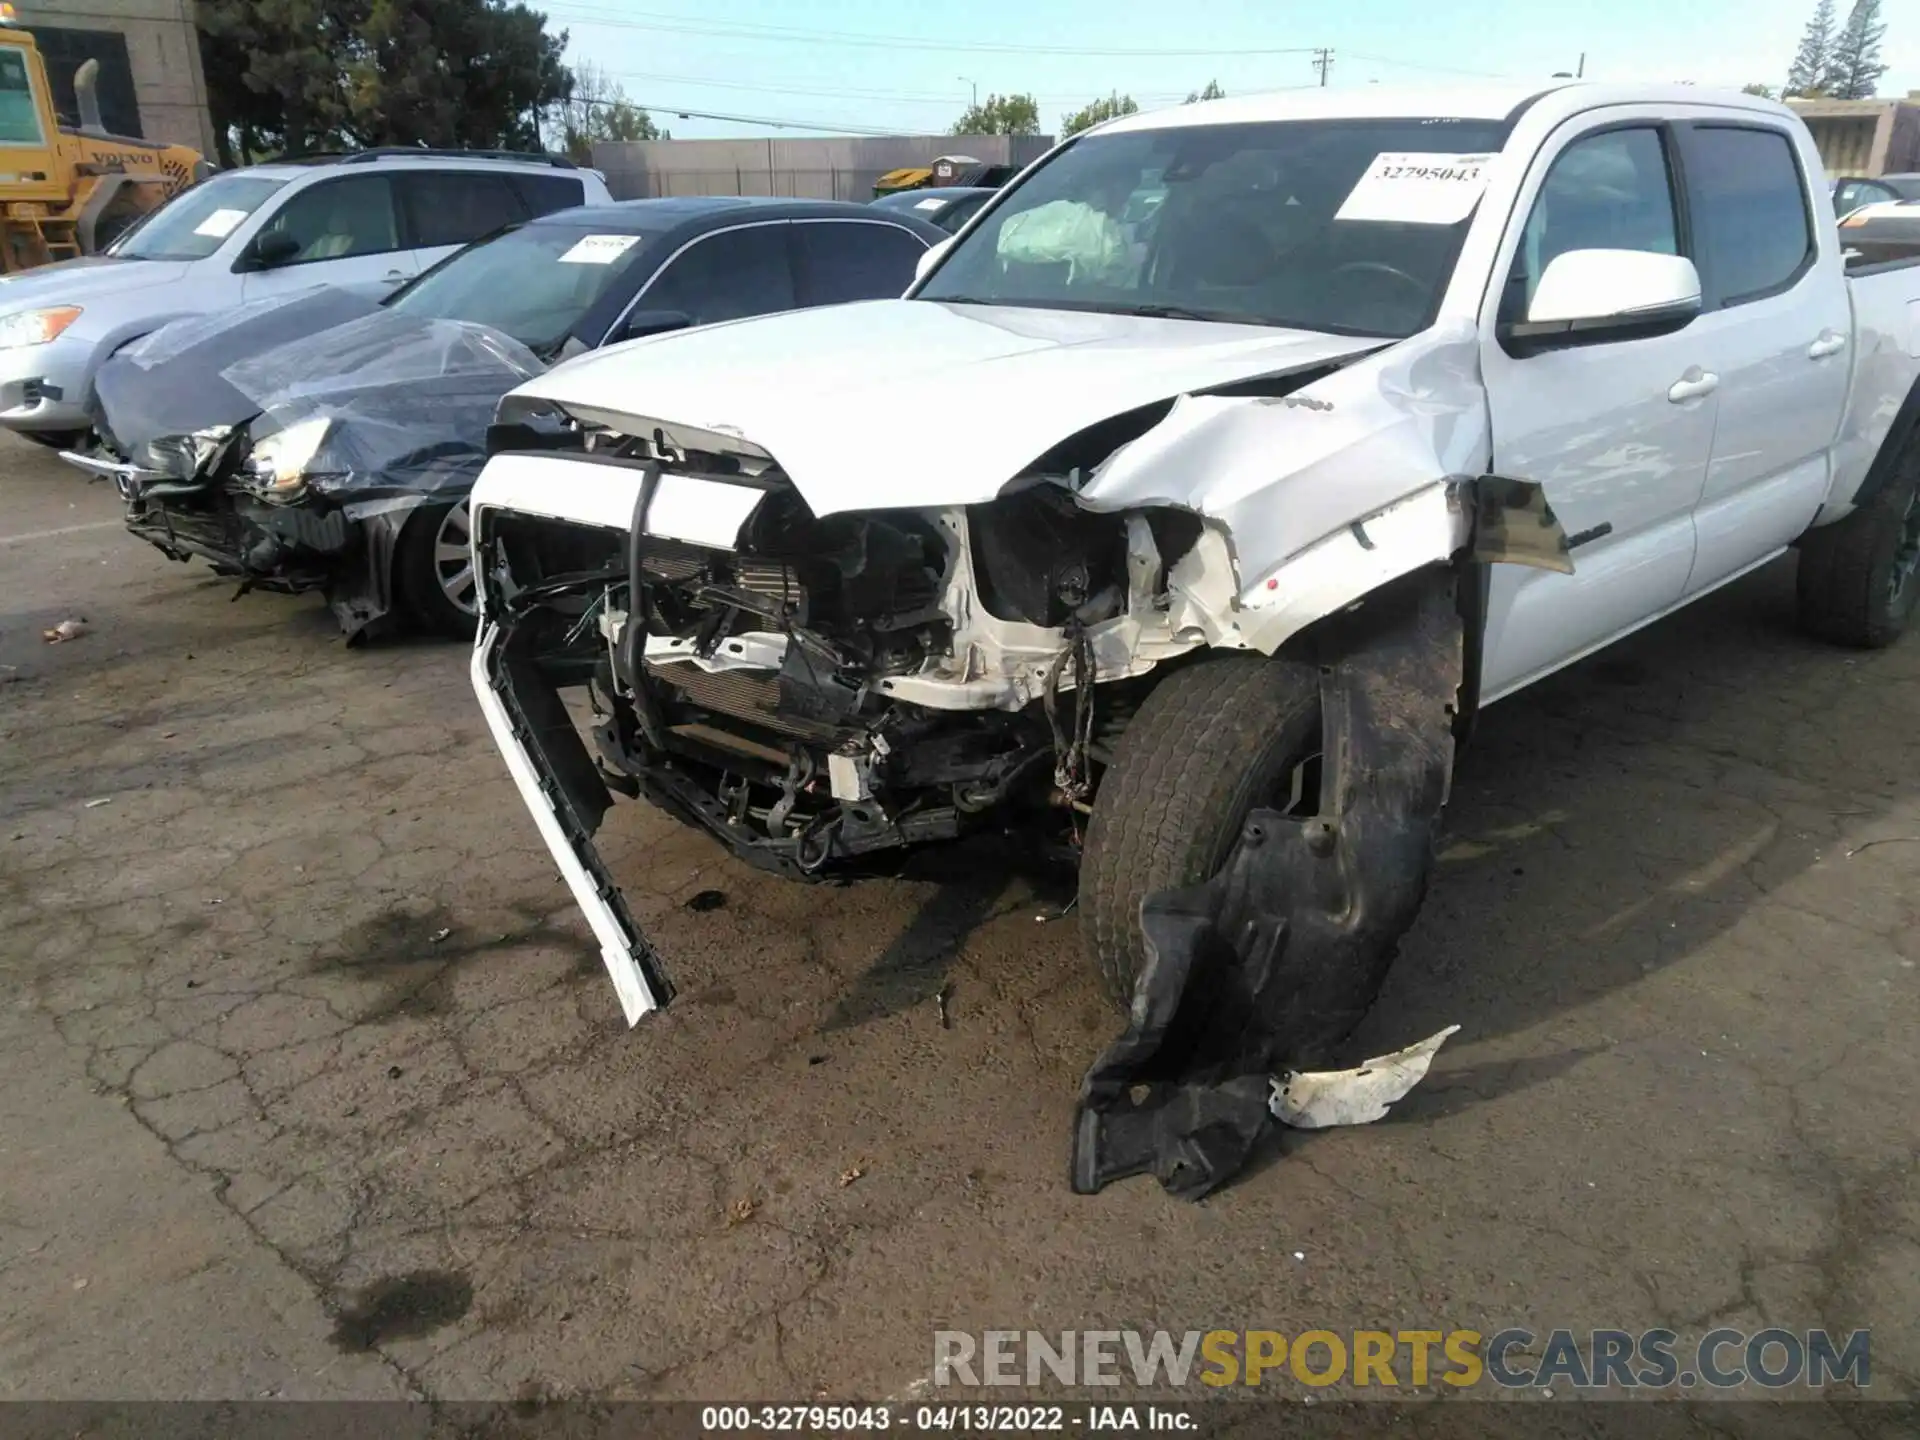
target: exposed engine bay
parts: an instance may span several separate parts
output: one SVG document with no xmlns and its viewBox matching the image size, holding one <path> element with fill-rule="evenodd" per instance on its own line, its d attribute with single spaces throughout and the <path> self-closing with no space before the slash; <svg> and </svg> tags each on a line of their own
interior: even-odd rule
<svg viewBox="0 0 1920 1440">
<path fill-rule="evenodd" d="M 1083 510 L 1061 484 L 1038 481 L 986 505 L 817 516 L 774 471 L 748 475 L 731 456 L 659 455 L 651 442 L 599 432 L 588 437 L 588 457 L 644 469 L 635 512 L 655 504 L 664 464 L 744 491 L 752 510 L 728 548 L 651 535 L 639 515 L 627 533 L 504 511 L 482 535 L 484 578 L 511 633 L 507 643 L 559 683 L 590 684 L 598 764 L 607 779 L 709 829 L 745 860 L 801 878 L 880 851 L 956 836 L 975 826 L 1039 821 L 1070 845 L 1103 760 L 1138 697 L 1128 680 L 1205 643 L 1207 628 L 1188 612 L 1210 587 L 1231 597 L 1224 543 L 1193 514 L 1164 507 L 1123 515 Z"/>
<path fill-rule="evenodd" d="M 1485 420 L 1466 332 L 1432 335 L 1355 366 L 1367 343 L 1232 382 L 1090 414 L 1092 405 L 1035 413 L 1024 434 L 990 434 L 987 459 L 943 452 L 887 469 L 873 451 L 831 452 L 786 409 L 746 426 L 661 421 L 596 402 L 578 375 L 510 395 L 473 500 L 474 564 L 483 599 L 473 686 L 508 768 L 593 931 L 630 1024 L 673 996 L 667 968 L 636 927 L 592 840 L 616 793 L 645 797 L 757 866 L 799 879 L 862 872 L 909 848 L 988 828 L 1077 862 L 1087 956 L 1130 1025 L 1086 1078 L 1074 1137 L 1073 1184 L 1085 1191 L 1145 1170 L 1185 1198 L 1207 1193 L 1239 1171 L 1267 1124 L 1270 1075 L 1329 1053 L 1369 1005 L 1424 890 L 1454 745 L 1475 710 L 1491 563 L 1570 570 L 1569 543 L 1536 485 L 1484 474 Z M 565 435 L 516 430 L 514 407 L 560 419 Z"/>
</svg>

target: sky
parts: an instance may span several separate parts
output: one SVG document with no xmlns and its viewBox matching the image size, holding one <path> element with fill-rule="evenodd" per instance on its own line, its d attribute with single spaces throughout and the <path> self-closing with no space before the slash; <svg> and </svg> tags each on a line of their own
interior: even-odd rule
<svg viewBox="0 0 1920 1440">
<path fill-rule="evenodd" d="M 1305 5 L 1293 0 L 1209 0 L 1205 5 L 1164 0 L 905 0 L 532 0 L 569 34 L 568 62 L 596 64 L 678 138 L 811 133 L 937 133 L 947 130 L 977 94 L 1031 92 L 1040 99 L 1043 132 L 1057 134 L 1062 116 L 1111 91 L 1132 95 L 1144 110 L 1175 104 L 1213 78 L 1231 95 L 1317 84 L 1313 49 L 1332 48 L 1329 85 L 1471 83 L 1475 78 L 1544 79 L 1584 64 L 1588 79 L 1683 80 L 1705 85 L 1780 84 L 1815 0 L 1455 0 L 1349 0 L 1335 5 Z M 1920 5 L 1885 2 L 1882 96 L 1920 89 Z M 677 107 L 739 119 L 683 118 Z"/>
</svg>

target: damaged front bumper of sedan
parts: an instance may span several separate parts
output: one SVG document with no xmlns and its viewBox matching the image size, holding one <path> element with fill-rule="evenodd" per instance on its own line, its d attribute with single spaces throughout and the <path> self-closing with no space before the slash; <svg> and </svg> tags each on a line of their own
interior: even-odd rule
<svg viewBox="0 0 1920 1440">
<path fill-rule="evenodd" d="M 1306 821 L 1256 807 L 1233 854 L 1207 887 L 1149 897 L 1142 914 L 1152 958 L 1139 980 L 1129 1029 L 1089 1076 L 1075 1139 L 1077 1188 L 1152 1169 L 1175 1194 L 1202 1195 L 1239 1169 L 1268 1116 L 1267 1078 L 1320 1056 L 1365 1010 L 1422 895 L 1455 743 L 1471 708 L 1486 564 L 1502 560 L 1570 570 L 1563 537 L 1535 487 L 1444 463 L 1484 448 L 1467 398 L 1409 414 L 1377 374 L 1363 388 L 1396 414 L 1314 434 L 1333 403 L 1285 403 L 1324 371 L 1252 397 L 1188 394 L 1062 446 L 987 497 L 930 495 L 926 505 L 816 512 L 794 477 L 748 439 L 583 410 L 568 450 L 496 454 L 475 491 L 473 539 L 483 612 L 471 679 L 513 777 L 594 932 L 629 1024 L 672 996 L 667 968 L 635 926 L 592 841 L 615 793 L 646 797 L 755 865 L 800 879 L 857 868 L 871 856 L 990 827 L 1077 843 L 1117 739 L 1167 668 L 1212 650 L 1247 650 L 1299 668 L 1302 687 L 1320 690 L 1325 740 L 1318 814 Z M 1275 434 L 1305 435 L 1309 484 L 1272 485 Z M 572 688 L 589 696 L 593 717 L 583 736 L 562 698 Z M 1268 467 L 1262 487 L 1235 484 L 1257 459 Z"/>
<path fill-rule="evenodd" d="M 376 311 L 328 330 L 243 356 L 220 371 L 213 407 L 243 418 L 169 434 L 155 421 L 171 377 L 155 367 L 188 364 L 210 337 L 199 334 L 136 355 L 114 375 L 103 374 L 98 450 L 62 453 L 69 463 L 118 485 L 129 530 L 175 560 L 203 559 L 246 591 L 322 592 L 350 640 L 371 635 L 396 609 L 396 552 L 415 511 L 462 502 L 485 460 L 487 429 L 500 394 L 545 367 L 516 341 L 483 327 Z"/>
</svg>

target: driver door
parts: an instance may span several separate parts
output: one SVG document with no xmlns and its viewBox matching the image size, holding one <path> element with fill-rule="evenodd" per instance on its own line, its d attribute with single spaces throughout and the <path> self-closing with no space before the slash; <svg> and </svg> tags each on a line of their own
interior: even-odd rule
<svg viewBox="0 0 1920 1440">
<path fill-rule="evenodd" d="M 1502 345 L 1497 322 L 1522 319 L 1539 278 L 1552 258 L 1572 250 L 1597 248 L 1691 255 L 1691 241 L 1675 198 L 1670 133 L 1652 116 L 1585 124 L 1542 152 L 1517 212 L 1529 217 L 1505 242 L 1501 271 L 1506 280 L 1483 316 L 1482 365 L 1491 413 L 1494 474 L 1540 483 L 1571 544 L 1572 575 L 1512 565 L 1492 566 L 1482 694 L 1495 700 L 1636 628 L 1680 602 L 1695 557 L 1694 513 L 1705 483 L 1718 403 L 1707 367 L 1712 358 L 1698 323 L 1671 333 L 1520 354 Z"/>
<path fill-rule="evenodd" d="M 405 238 L 391 180 L 384 174 L 358 174 L 325 179 L 294 192 L 262 226 L 259 235 L 280 231 L 291 235 L 300 247 L 292 259 L 269 269 L 247 272 L 243 284 L 243 299 L 249 302 L 266 296 L 323 285 L 338 286 L 381 298 L 418 273 L 414 255 L 402 243 Z"/>
</svg>

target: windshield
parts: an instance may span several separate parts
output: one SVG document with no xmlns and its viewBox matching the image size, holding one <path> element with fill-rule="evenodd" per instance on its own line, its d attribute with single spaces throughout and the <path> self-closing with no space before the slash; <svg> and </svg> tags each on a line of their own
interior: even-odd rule
<svg viewBox="0 0 1920 1440">
<path fill-rule="evenodd" d="M 1062 151 L 1010 194 L 962 241 L 917 294 L 920 299 L 1173 316 L 1403 338 L 1430 324 L 1480 192 L 1482 164 L 1505 141 L 1505 122 L 1438 119 L 1367 120 L 1193 126 L 1087 137 Z"/>
<path fill-rule="evenodd" d="M 17 46 L 0 47 L 0 145 L 38 148 L 45 143 L 25 53 Z"/>
<path fill-rule="evenodd" d="M 390 309 L 420 317 L 477 322 L 504 332 L 536 352 L 552 352 L 603 294 L 641 260 L 651 238 L 642 234 L 595 231 L 589 221 L 574 225 L 533 223 L 475 244 L 430 271 L 390 301 Z"/>
<path fill-rule="evenodd" d="M 238 172 L 215 176 L 182 192 L 107 250 L 108 254 L 129 258 L 172 261 L 197 260 L 213 254 L 233 231 L 287 181 Z"/>
</svg>

